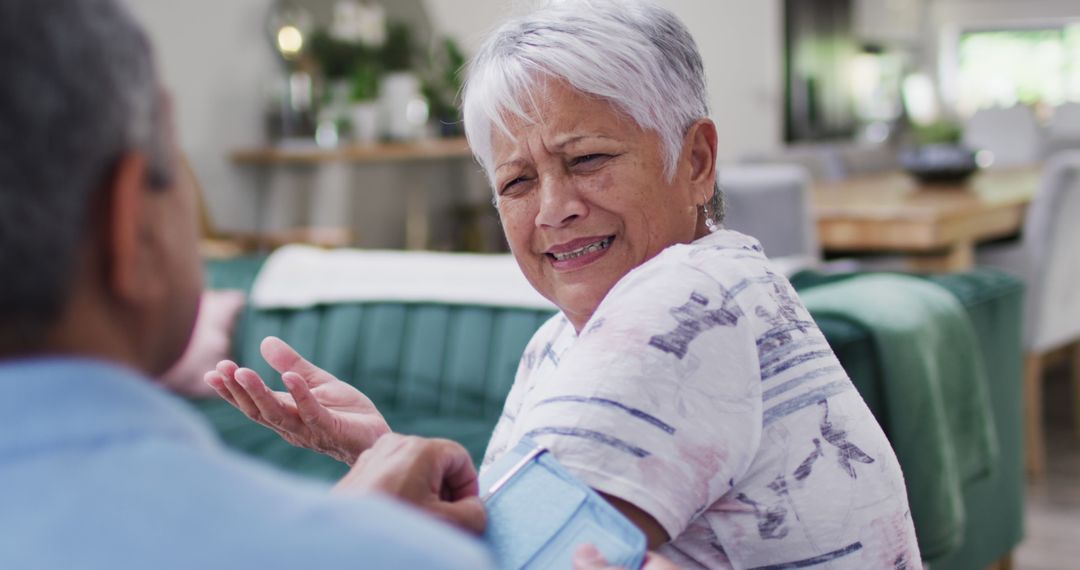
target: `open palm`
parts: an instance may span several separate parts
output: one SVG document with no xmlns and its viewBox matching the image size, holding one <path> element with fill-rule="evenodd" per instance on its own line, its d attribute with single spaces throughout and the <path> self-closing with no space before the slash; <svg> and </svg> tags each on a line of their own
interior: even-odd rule
<svg viewBox="0 0 1080 570">
<path fill-rule="evenodd" d="M 261 344 L 261 353 L 268 363 L 281 374 L 287 392 L 273 392 L 258 374 L 251 369 L 239 368 L 233 361 L 221 361 L 215 370 L 207 373 L 204 380 L 223 398 L 253 420 L 272 429 L 293 445 L 308 448 L 328 455 L 351 465 L 361 453 L 371 447 L 380 436 L 390 432 L 388 424 L 369 398 L 357 389 L 306 360 L 284 341 L 275 337 L 267 337 Z"/>
</svg>

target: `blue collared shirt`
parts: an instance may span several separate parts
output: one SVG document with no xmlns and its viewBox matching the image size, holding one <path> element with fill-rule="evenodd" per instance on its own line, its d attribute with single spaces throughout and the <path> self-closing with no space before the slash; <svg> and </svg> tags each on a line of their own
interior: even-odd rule
<svg viewBox="0 0 1080 570">
<path fill-rule="evenodd" d="M 327 488 L 280 474 L 224 450 L 205 423 L 182 402 L 152 385 L 149 380 L 126 369 L 96 361 L 71 358 L 0 362 L 0 568 L 117 568 L 190 569 L 207 567 L 262 568 L 488 568 L 488 555 L 476 540 L 393 501 L 375 496 L 355 498 L 328 495 Z"/>
</svg>

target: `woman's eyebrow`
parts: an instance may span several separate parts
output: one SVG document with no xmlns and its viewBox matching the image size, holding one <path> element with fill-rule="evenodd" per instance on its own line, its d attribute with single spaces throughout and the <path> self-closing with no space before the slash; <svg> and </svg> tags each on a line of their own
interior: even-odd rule
<svg viewBox="0 0 1080 570">
<path fill-rule="evenodd" d="M 586 139 L 618 140 L 602 134 L 574 134 L 561 139 L 557 138 L 551 146 L 551 150 L 556 151 L 561 151 L 566 147 Z"/>
<path fill-rule="evenodd" d="M 611 141 L 618 141 L 619 139 L 602 134 L 597 133 L 593 134 L 577 134 L 565 135 L 565 138 L 556 138 L 548 148 L 549 152 L 563 152 L 565 148 L 583 140 L 594 139 L 599 139 Z M 496 172 L 508 167 L 523 165 L 528 162 L 522 158 L 513 158 L 497 165 L 494 170 Z"/>
<path fill-rule="evenodd" d="M 516 166 L 525 164 L 527 162 L 523 159 L 519 158 L 515 158 L 499 164 L 495 168 L 495 172 L 496 172 L 506 167 Z"/>
</svg>

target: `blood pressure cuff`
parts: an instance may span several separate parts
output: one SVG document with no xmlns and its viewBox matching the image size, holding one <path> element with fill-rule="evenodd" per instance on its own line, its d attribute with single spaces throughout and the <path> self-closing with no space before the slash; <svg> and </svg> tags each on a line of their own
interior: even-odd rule
<svg viewBox="0 0 1080 570">
<path fill-rule="evenodd" d="M 640 568 L 646 551 L 646 540 L 642 532 L 598 494 L 566 471 L 551 453 L 525 437 L 515 447 L 489 466 L 480 476 L 480 488 L 488 513 L 488 523 L 484 539 L 493 552 L 500 569 L 568 569 L 573 567 L 572 558 L 576 550 L 584 544 L 592 544 L 602 553 L 609 564 L 633 570 Z"/>
</svg>

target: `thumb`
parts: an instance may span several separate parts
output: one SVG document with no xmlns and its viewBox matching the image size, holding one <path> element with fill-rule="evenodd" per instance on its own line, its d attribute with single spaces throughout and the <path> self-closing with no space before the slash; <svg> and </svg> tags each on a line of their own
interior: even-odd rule
<svg viewBox="0 0 1080 570">
<path fill-rule="evenodd" d="M 428 511 L 438 517 L 477 535 L 482 534 L 486 527 L 487 521 L 487 515 L 483 504 L 479 498 L 475 496 L 451 502 L 443 501 L 436 501 L 428 505 Z"/>
</svg>

